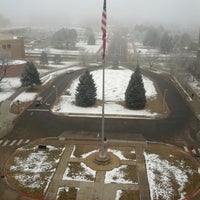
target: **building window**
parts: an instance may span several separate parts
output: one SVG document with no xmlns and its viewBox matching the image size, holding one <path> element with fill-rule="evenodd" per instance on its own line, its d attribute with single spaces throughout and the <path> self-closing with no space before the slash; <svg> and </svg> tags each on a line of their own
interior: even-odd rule
<svg viewBox="0 0 200 200">
<path fill-rule="evenodd" d="M 2 48 L 5 49 L 6 49 L 6 45 L 2 45 Z"/>
<path fill-rule="evenodd" d="M 11 44 L 7 44 L 7 48 L 11 48 Z"/>
</svg>

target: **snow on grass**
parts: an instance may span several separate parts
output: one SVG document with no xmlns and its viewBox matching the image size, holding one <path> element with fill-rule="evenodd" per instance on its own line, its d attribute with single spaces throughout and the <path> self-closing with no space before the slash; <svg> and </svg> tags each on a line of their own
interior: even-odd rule
<svg viewBox="0 0 200 200">
<path fill-rule="evenodd" d="M 190 86 L 195 92 L 199 97 L 200 95 L 200 82 L 191 75 L 190 79 L 187 80 L 187 81 Z"/>
<path fill-rule="evenodd" d="M 117 190 L 115 200 L 120 200 L 120 199 L 122 195 L 122 190 Z"/>
<path fill-rule="evenodd" d="M 19 65 L 26 64 L 27 61 L 23 60 L 12 60 L 8 61 L 7 65 L 8 63 L 8 66 Z M 0 62 L 0 67 L 2 65 Z"/>
<path fill-rule="evenodd" d="M 112 149 L 108 148 L 108 152 L 110 152 L 117 156 L 120 160 L 132 160 L 124 156 L 122 151 L 114 149 Z M 132 151 L 132 153 L 133 153 L 133 152 Z M 135 155 L 135 152 L 134 153 Z"/>
<path fill-rule="evenodd" d="M 12 60 L 8 62 L 8 65 L 17 65 L 26 64 L 27 61 L 21 60 Z"/>
<path fill-rule="evenodd" d="M 112 153 L 117 156 L 120 160 L 135 160 L 135 150 L 131 150 L 131 151 L 128 149 L 120 150 L 108 148 L 107 151 Z M 92 154 L 97 153 L 99 150 L 96 149 L 88 151 L 87 153 L 82 153 L 81 154 L 80 149 L 83 150 L 80 148 L 84 148 L 82 147 L 78 147 L 75 145 L 74 145 L 70 158 L 86 158 Z M 76 152 L 77 150 L 79 154 L 77 155 L 76 156 L 77 152 Z"/>
<path fill-rule="evenodd" d="M 114 170 L 108 171 L 106 173 L 104 182 L 107 184 L 110 183 L 127 184 L 136 184 L 138 183 L 136 179 L 136 171 L 135 166 L 133 166 L 122 165 L 118 167 L 113 169 Z M 134 173 L 135 174 L 133 178 L 132 173 Z"/>
<path fill-rule="evenodd" d="M 41 70 L 49 71 L 53 69 L 54 68 L 60 68 L 58 69 L 69 67 L 78 63 L 77 61 L 63 61 L 58 64 L 54 64 L 56 63 L 52 61 L 49 61 L 48 65 L 45 65 L 49 68 L 53 68 L 52 69 L 48 69 L 45 70 L 45 69 L 41 69 L 41 68 L 37 70 L 42 72 Z M 40 65 L 40 61 L 35 61 L 35 64 L 36 62 L 39 66 Z"/>
<path fill-rule="evenodd" d="M 94 150 L 87 153 L 83 153 L 85 154 L 80 155 L 80 158 L 85 158 L 94 153 L 98 152 L 98 150 Z M 72 158 L 76 158 L 76 156 L 74 154 L 77 147 L 78 146 L 74 145 L 73 150 L 70 157 Z"/>
<path fill-rule="evenodd" d="M 20 78 L 18 77 L 19 78 L 15 77 L 17 78 L 3 78 L 2 82 L 0 83 L 1 89 L 6 90 L 10 89 L 10 90 L 14 88 L 17 88 L 21 86 Z"/>
<path fill-rule="evenodd" d="M 0 102 L 1 102 L 9 98 L 15 91 L 15 89 L 21 86 L 20 78 L 5 78 L 1 81 L 3 82 L 0 82 Z"/>
<path fill-rule="evenodd" d="M 56 169 L 56 167 L 65 148 L 66 147 L 57 147 L 59 148 L 49 145 L 47 145 L 47 150 L 43 151 L 39 150 L 38 147 L 24 147 L 19 149 L 15 152 L 15 156 L 9 165 L 9 179 L 14 179 L 14 183 L 15 182 L 21 186 L 19 187 L 31 189 L 30 190 L 30 191 L 35 192 L 36 189 L 40 190 L 43 195 L 46 191 L 51 180 Z"/>
<path fill-rule="evenodd" d="M 9 98 L 13 93 L 14 92 L 0 92 L 0 102 L 1 102 Z"/>
<path fill-rule="evenodd" d="M 60 64 L 56 64 L 53 62 L 51 60 L 47 66 L 49 67 L 60 68 L 68 67 L 72 65 L 74 65 L 78 63 L 77 61 L 72 61 L 74 62 L 70 61 L 72 62 L 67 61 L 69 62 L 65 61 L 66 62 L 60 62 Z"/>
<path fill-rule="evenodd" d="M 16 97 L 13 101 L 13 103 L 18 101 L 22 102 L 26 102 L 31 101 L 37 96 L 37 93 L 29 92 L 22 92 L 21 94 Z"/>
<path fill-rule="evenodd" d="M 193 173 L 192 169 L 184 166 L 184 162 L 182 160 L 179 164 L 179 166 L 173 166 L 169 161 L 160 159 L 159 155 L 145 152 L 144 153 L 146 164 L 148 178 L 150 190 L 151 199 L 154 200 L 158 200 L 162 199 L 165 200 L 169 200 L 173 198 L 176 192 L 177 194 L 178 191 L 178 196 L 180 196 L 182 200 L 183 199 L 185 194 L 184 191 L 185 184 L 188 182 L 188 175 L 192 175 Z M 174 178 L 178 187 L 177 191 L 176 191 L 172 182 Z"/>
<path fill-rule="evenodd" d="M 73 55 L 75 56 L 80 55 L 80 52 L 75 50 L 75 51 L 66 50 L 62 50 L 53 48 L 47 48 L 43 49 L 35 48 L 36 49 L 32 49 L 26 50 L 26 53 L 31 54 L 42 54 L 40 53 L 44 52 L 48 54 L 54 54 L 52 55 L 58 54 L 69 55 Z"/>
<path fill-rule="evenodd" d="M 106 101 L 123 101 L 124 99 L 124 94 L 128 85 L 131 76 L 133 72 L 133 71 L 126 69 L 117 70 L 111 69 L 106 69 L 105 72 L 105 97 Z M 91 73 L 95 81 L 97 88 L 97 99 L 102 99 L 102 70 L 97 70 L 92 72 Z M 146 94 L 147 98 L 151 98 L 156 96 L 158 94 L 157 93 L 153 84 L 153 82 L 146 77 L 143 76 L 144 84 L 144 86 L 146 90 Z M 75 95 L 77 86 L 79 82 L 79 78 L 77 78 L 72 84 L 70 88 L 71 94 Z"/>
<path fill-rule="evenodd" d="M 95 178 L 97 172 L 88 167 L 83 163 L 74 163 L 72 162 L 67 164 L 67 167 L 63 176 L 63 180 L 69 180 L 78 181 L 89 182 L 93 182 Z"/>
<path fill-rule="evenodd" d="M 105 70 L 105 114 L 122 115 L 130 115 L 151 116 L 156 116 L 157 114 L 146 110 L 142 110 L 136 111 L 128 109 L 118 103 L 120 101 L 124 101 L 124 94 L 128 85 L 131 76 L 133 71 L 127 69 L 121 68 L 120 70 L 108 69 Z M 75 100 L 75 95 L 77 86 L 79 82 L 79 78 L 75 79 L 68 90 L 71 95 L 67 96 L 61 96 L 61 100 L 59 104 L 52 109 L 55 112 L 73 114 L 73 113 L 94 114 L 101 114 L 102 110 L 101 105 L 94 107 L 90 107 L 86 108 L 82 107 L 79 107 L 74 104 Z M 157 92 L 152 81 L 146 77 L 143 76 L 144 84 L 146 91 L 146 98 L 157 98 Z M 92 72 L 91 72 L 95 81 L 97 89 L 97 99 L 102 99 L 102 70 L 97 70 Z"/>
<path fill-rule="evenodd" d="M 76 47 L 83 48 L 85 52 L 95 54 L 93 53 L 97 53 L 101 47 L 101 41 L 96 41 L 96 44 L 94 45 L 89 45 L 85 42 L 79 42 L 75 45 L 78 46 Z"/>
</svg>

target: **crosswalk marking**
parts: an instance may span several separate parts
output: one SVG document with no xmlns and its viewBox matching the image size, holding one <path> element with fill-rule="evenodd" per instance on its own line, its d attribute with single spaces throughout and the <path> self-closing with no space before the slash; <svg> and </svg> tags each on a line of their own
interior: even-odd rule
<svg viewBox="0 0 200 200">
<path fill-rule="evenodd" d="M 18 145 L 20 145 L 23 141 L 23 139 L 20 139 L 17 144 Z"/>
<path fill-rule="evenodd" d="M 17 141 L 18 140 L 13 140 L 10 144 L 9 146 L 13 146 Z"/>
<path fill-rule="evenodd" d="M 5 140 L 0 140 L 0 146 L 2 147 L 11 146 L 9 147 L 14 146 L 18 146 L 27 144 L 32 140 L 28 139 L 17 139 L 11 140 L 7 139 Z"/>
<path fill-rule="evenodd" d="M 26 144 L 30 142 L 30 139 L 27 139 L 24 143 Z"/>
<path fill-rule="evenodd" d="M 2 145 L 2 146 L 6 146 L 9 142 L 9 140 L 6 140 Z"/>
</svg>

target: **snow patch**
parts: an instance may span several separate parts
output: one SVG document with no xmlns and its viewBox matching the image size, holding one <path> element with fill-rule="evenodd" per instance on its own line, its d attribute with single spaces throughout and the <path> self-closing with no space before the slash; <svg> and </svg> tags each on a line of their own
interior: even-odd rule
<svg viewBox="0 0 200 200">
<path fill-rule="evenodd" d="M 141 110 L 131 110 L 126 108 L 118 103 L 120 101 L 124 101 L 124 93 L 127 87 L 128 83 L 133 71 L 123 68 L 119 70 L 109 69 L 105 70 L 106 77 L 105 80 L 105 114 L 118 115 L 132 115 L 153 117 L 159 114 L 153 113 L 145 109 Z M 70 114 L 80 114 L 78 113 L 87 114 L 102 114 L 102 106 L 83 108 L 85 107 L 79 107 L 74 104 L 75 100 L 75 95 L 77 86 L 79 82 L 79 78 L 78 78 L 72 82 L 71 86 L 67 89 L 71 95 L 69 96 L 61 96 L 59 104 L 55 106 L 52 110 L 54 112 Z M 92 72 L 91 72 L 95 81 L 97 89 L 97 99 L 102 99 L 102 70 L 97 70 Z M 149 78 L 143 77 L 145 89 L 146 89 L 146 94 L 147 98 L 156 98 L 157 94 L 156 90 L 153 83 Z"/>
<path fill-rule="evenodd" d="M 159 200 L 161 196 L 163 199 L 168 200 L 172 199 L 173 196 L 175 192 L 171 182 L 171 178 L 172 176 L 175 178 L 176 182 L 179 187 L 178 192 L 181 197 L 181 199 L 183 199 L 185 194 L 184 189 L 185 184 L 188 182 L 188 178 L 187 174 L 191 174 L 194 172 L 189 168 L 185 168 L 183 167 L 184 165 L 183 161 L 180 162 L 179 167 L 171 165 L 167 160 L 163 160 L 158 157 L 160 156 L 156 154 L 152 154 L 145 152 L 144 153 L 145 159 L 149 184 L 150 190 L 151 199 L 154 200 Z"/>
</svg>

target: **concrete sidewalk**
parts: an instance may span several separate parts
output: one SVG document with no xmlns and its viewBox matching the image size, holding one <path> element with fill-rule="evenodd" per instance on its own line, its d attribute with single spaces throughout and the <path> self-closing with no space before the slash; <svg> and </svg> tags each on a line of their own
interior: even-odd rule
<svg viewBox="0 0 200 200">
<path fill-rule="evenodd" d="M 119 166 L 120 165 L 136 166 L 137 182 L 133 184 L 111 183 L 105 183 L 105 176 L 107 171 L 102 165 L 102 169 L 96 169 L 96 176 L 94 181 L 90 182 L 67 180 L 63 180 L 63 175 L 65 171 L 68 162 L 85 162 L 83 158 L 71 158 L 70 156 L 74 150 L 74 145 L 98 145 L 96 139 L 88 141 L 89 140 L 65 140 L 62 138 L 62 142 L 66 144 L 67 147 L 64 152 L 61 159 L 53 178 L 51 184 L 50 184 L 46 194 L 45 199 L 50 200 L 55 200 L 58 193 L 59 188 L 69 187 L 74 188 L 79 188 L 77 193 L 76 200 L 81 200 L 85 199 L 90 200 L 115 200 L 116 195 L 118 190 L 131 191 L 138 194 L 138 199 L 143 200 L 151 200 L 150 195 L 149 186 L 145 161 L 144 155 L 144 151 L 150 147 L 154 149 L 158 148 L 159 150 L 164 149 L 171 151 L 184 151 L 172 145 L 166 145 L 163 143 L 154 143 L 143 141 L 136 141 L 108 140 L 108 147 L 112 149 L 125 148 L 131 148 L 135 150 L 136 160 L 120 160 Z M 191 195 L 191 198 L 196 199 L 196 196 L 200 195 L 200 194 L 195 194 L 193 198 Z M 57 145 L 60 141 L 56 142 L 55 140 L 52 144 L 55 142 Z"/>
<path fill-rule="evenodd" d="M 1 103 L 0 106 L 0 138 L 4 137 L 7 133 L 12 130 L 13 126 L 13 122 L 14 120 L 18 116 L 10 112 L 10 105 L 11 105 L 13 100 L 22 92 L 26 89 L 23 87 L 19 87 L 17 91 L 6 100 Z"/>
<path fill-rule="evenodd" d="M 0 106 L 0 138 L 4 137 L 8 132 L 12 130 L 13 126 L 13 120 L 17 117 L 15 116 L 17 115 L 10 113 L 9 108 L 10 110 L 10 105 L 12 102 L 13 101 L 7 100 L 3 102 Z"/>
<path fill-rule="evenodd" d="M 127 141 L 118 143 L 117 141 L 108 140 L 109 148 L 113 148 L 128 147 L 134 149 L 136 154 L 136 160 L 128 160 L 130 161 L 120 160 L 119 165 L 124 165 L 135 166 L 137 170 L 136 171 L 138 179 L 137 183 L 133 184 L 127 184 L 111 183 L 107 184 L 104 182 L 106 171 L 102 165 L 102 169 L 96 169 L 96 176 L 94 182 L 75 181 L 63 180 L 63 175 L 65 171 L 68 162 L 85 162 L 84 159 L 77 159 L 69 157 L 72 153 L 75 145 L 97 145 L 97 141 L 71 141 L 65 141 L 67 147 L 64 152 L 61 159 L 53 178 L 51 184 L 50 184 L 46 194 L 45 199 L 51 200 L 55 200 L 58 192 L 59 188 L 64 187 L 75 187 L 80 188 L 77 194 L 76 200 L 81 200 L 85 199 L 90 200 L 114 200 L 116 196 L 117 190 L 132 191 L 138 193 L 140 200 L 150 200 L 150 196 L 146 171 L 145 159 L 143 153 L 146 147 L 146 142 L 144 141 L 127 143 Z M 56 143 L 58 144 L 58 140 Z"/>
</svg>

